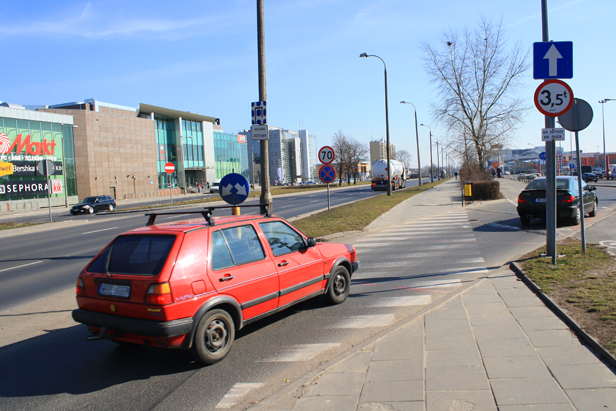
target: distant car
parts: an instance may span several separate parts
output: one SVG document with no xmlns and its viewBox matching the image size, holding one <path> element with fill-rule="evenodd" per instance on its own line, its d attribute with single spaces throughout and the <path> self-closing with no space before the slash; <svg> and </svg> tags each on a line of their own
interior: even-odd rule
<svg viewBox="0 0 616 411">
<path fill-rule="evenodd" d="M 210 193 L 220 192 L 219 191 L 220 179 L 215 179 L 210 187 Z"/>
<path fill-rule="evenodd" d="M 92 214 L 96 212 L 103 211 L 112 211 L 116 207 L 116 203 L 113 197 L 106 195 L 99 196 L 88 197 L 84 199 L 79 203 L 73 206 L 70 211 L 71 214 L 76 215 L 82 213 Z"/>
<path fill-rule="evenodd" d="M 596 174 L 591 172 L 592 173 L 583 173 L 582 175 L 582 179 L 586 182 L 598 182 L 598 178 Z"/>
<path fill-rule="evenodd" d="M 522 225 L 528 225 L 533 218 L 545 218 L 546 212 L 546 178 L 537 178 L 529 183 L 527 187 L 519 194 L 517 210 Z M 581 216 L 579 205 L 579 196 L 578 181 L 577 177 L 564 176 L 556 178 L 557 200 L 557 218 L 568 218 L 573 225 L 580 224 Z M 584 214 L 588 213 L 589 217 L 595 217 L 597 212 L 598 198 L 594 192 L 595 187 L 582 182 L 584 209 Z"/>
<path fill-rule="evenodd" d="M 527 179 L 527 177 L 526 173 L 519 173 L 517 177 L 517 180 L 520 181 Z"/>
<path fill-rule="evenodd" d="M 594 168 L 592 171 L 592 173 L 596 174 L 596 175 L 599 179 L 603 179 L 605 176 L 604 170 L 600 168 Z"/>
<path fill-rule="evenodd" d="M 123 233 L 106 246 L 78 275 L 76 289 L 78 309 L 72 312 L 73 320 L 87 325 L 90 335 L 87 340 L 107 339 L 122 344 L 126 343 L 172 349 L 190 349 L 198 362 L 210 364 L 220 361 L 229 353 L 236 333 L 248 324 L 308 299 L 321 295 L 332 305 L 343 303 L 349 295 L 352 275 L 360 267 L 354 245 L 319 242 L 306 236 L 285 220 L 272 214 L 210 217 L 216 206 L 205 211 L 191 213 L 203 215 L 204 220 L 191 219 L 177 222 L 156 224 L 156 214 L 148 214 L 150 218 L 146 226 Z"/>
</svg>

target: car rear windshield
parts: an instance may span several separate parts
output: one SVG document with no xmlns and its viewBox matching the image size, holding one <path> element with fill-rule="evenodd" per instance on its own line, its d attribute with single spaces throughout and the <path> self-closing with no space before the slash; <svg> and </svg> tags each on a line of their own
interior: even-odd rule
<svg viewBox="0 0 616 411">
<path fill-rule="evenodd" d="M 172 236 L 138 235 L 128 235 L 116 238 L 88 267 L 86 271 L 96 273 L 107 274 L 105 273 L 135 275 L 157 275 L 162 268 L 168 256 L 176 237 Z"/>
</svg>

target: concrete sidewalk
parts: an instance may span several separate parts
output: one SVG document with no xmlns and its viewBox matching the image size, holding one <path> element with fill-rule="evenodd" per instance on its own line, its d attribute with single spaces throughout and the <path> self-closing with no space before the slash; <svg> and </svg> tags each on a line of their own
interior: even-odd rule
<svg viewBox="0 0 616 411">
<path fill-rule="evenodd" d="M 250 407 L 251 411 L 264 410 L 294 411 L 397 410 L 459 411 L 482 410 L 516 411 L 528 409 L 549 411 L 572 410 L 601 410 L 616 407 L 616 374 L 585 346 L 577 338 L 561 320 L 551 311 L 507 268 L 502 268 L 489 277 L 478 279 L 344 354 L 324 364 L 277 393 Z M 454 179 L 431 190 L 411 198 L 384 215 L 369 227 L 374 229 L 424 217 L 428 215 L 461 210 L 460 187 Z M 506 201 L 514 202 L 525 183 L 501 179 L 501 189 Z"/>
</svg>

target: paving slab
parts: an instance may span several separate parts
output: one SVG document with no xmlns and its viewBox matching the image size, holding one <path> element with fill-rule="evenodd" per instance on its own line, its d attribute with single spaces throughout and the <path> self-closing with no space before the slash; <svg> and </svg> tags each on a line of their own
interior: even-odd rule
<svg viewBox="0 0 616 411">
<path fill-rule="evenodd" d="M 572 345 L 556 347 L 551 347 L 537 348 L 537 352 L 548 366 L 559 365 L 590 364 L 594 364 L 601 363 L 600 359 L 588 348 L 580 344 L 581 345 Z"/>
<path fill-rule="evenodd" d="M 554 330 L 569 330 L 568 326 L 561 320 L 554 316 L 549 317 L 523 317 L 516 319 L 524 331 L 528 332 L 529 331 Z"/>
<path fill-rule="evenodd" d="M 390 402 L 368 403 L 360 403 L 357 409 L 359 411 L 424 411 L 424 401 L 410 401 L 408 402 Z"/>
<path fill-rule="evenodd" d="M 501 326 L 518 327 L 518 323 L 510 313 L 498 313 L 496 314 L 486 313 L 484 314 L 478 314 L 470 315 L 469 318 L 472 326 Z"/>
<path fill-rule="evenodd" d="M 426 411 L 441 411 L 445 410 L 458 411 L 475 410 L 480 411 L 496 411 L 497 409 L 494 398 L 490 390 L 478 390 L 474 391 L 441 391 L 427 392 Z"/>
<path fill-rule="evenodd" d="M 537 355 L 535 349 L 531 344 L 528 339 L 524 338 L 520 339 L 490 340 L 478 341 L 478 345 L 482 358 L 503 357 L 512 357 L 535 356 Z"/>
<path fill-rule="evenodd" d="M 426 335 L 425 346 L 425 351 L 442 350 L 467 349 L 476 347 L 476 342 L 471 333 L 465 334 L 458 336 L 451 336 L 433 335 L 435 336 Z"/>
<path fill-rule="evenodd" d="M 514 317 L 518 318 L 531 317 L 553 317 L 554 313 L 551 310 L 544 306 L 534 306 L 530 307 L 511 307 L 510 310 Z"/>
<path fill-rule="evenodd" d="M 468 390 L 489 390 L 489 386 L 487 376 L 484 368 L 480 366 L 451 366 L 449 367 L 435 367 L 426 369 L 426 391 L 436 391 L 453 390 L 457 391 Z"/>
<path fill-rule="evenodd" d="M 450 335 L 471 334 L 471 328 L 467 317 L 460 320 L 443 320 L 430 318 L 426 318 L 425 325 L 425 330 L 426 336 L 444 335 Z"/>
<path fill-rule="evenodd" d="M 375 361 L 371 362 L 366 376 L 366 381 L 390 381 L 413 380 L 423 380 L 424 374 L 423 359 L 411 361 L 409 360 L 383 361 Z"/>
<path fill-rule="evenodd" d="M 502 302 L 498 303 L 480 303 L 468 305 L 465 310 L 471 315 L 488 313 L 505 314 L 509 314 L 510 312 L 506 305 Z"/>
<path fill-rule="evenodd" d="M 361 373 L 327 373 L 318 378 L 318 383 L 310 387 L 308 393 L 304 396 L 351 396 L 358 398 L 361 392 L 365 376 Z"/>
<path fill-rule="evenodd" d="M 551 404 L 569 404 L 568 399 L 553 378 L 519 378 L 517 379 L 509 379 L 491 380 L 490 382 L 498 406 L 509 405 L 528 405 Z"/>
<path fill-rule="evenodd" d="M 476 340 L 479 341 L 495 339 L 499 340 L 514 339 L 521 339 L 526 337 L 523 331 L 517 325 L 514 327 L 506 325 L 500 325 L 496 326 L 472 326 L 473 330 Z"/>
<path fill-rule="evenodd" d="M 510 308 L 519 307 L 523 307 L 544 306 L 544 303 L 534 295 L 530 295 L 526 297 L 504 297 L 505 304 Z"/>
<path fill-rule="evenodd" d="M 567 390 L 567 394 L 575 406 L 579 410 L 608 410 L 616 408 L 616 390 L 612 389 L 600 389 L 577 389 Z"/>
<path fill-rule="evenodd" d="M 529 331 L 526 333 L 534 347 L 538 348 L 541 347 L 552 347 L 573 345 L 580 344 L 579 340 L 571 330 L 546 330 L 544 331 Z"/>
<path fill-rule="evenodd" d="M 549 378 L 551 376 L 545 365 L 538 355 L 533 356 L 519 357 L 502 357 L 484 358 L 484 362 L 488 377 L 492 380 L 497 379 L 524 378 Z"/>
<path fill-rule="evenodd" d="M 577 411 L 572 405 L 568 404 L 554 404 L 552 405 L 548 404 L 543 405 L 523 405 L 501 406 L 499 407 L 499 411 Z"/>
<path fill-rule="evenodd" d="M 609 368 L 599 362 L 598 364 L 555 365 L 549 367 L 552 373 L 562 387 L 566 389 L 608 388 L 616 388 L 616 375 Z"/>
<path fill-rule="evenodd" d="M 424 401 L 423 391 L 424 383 L 422 380 L 413 380 L 411 381 L 375 381 L 367 381 L 364 385 L 360 398 L 360 403 L 400 402 L 415 401 Z"/>
<path fill-rule="evenodd" d="M 351 372 L 360 373 L 365 373 L 369 367 L 372 354 L 371 352 L 358 352 L 351 356 L 343 362 L 339 364 L 330 370 L 330 372 L 337 373 L 353 373 Z"/>
<path fill-rule="evenodd" d="M 316 410 L 325 411 L 356 411 L 357 398 L 352 396 L 336 396 L 334 397 L 304 397 L 297 400 L 292 409 L 292 411 L 312 411 Z"/>
<path fill-rule="evenodd" d="M 467 349 L 431 351 L 426 351 L 425 355 L 426 361 L 426 368 L 438 367 L 461 366 L 478 366 L 482 365 L 482 360 L 476 347 L 472 347 Z"/>
</svg>

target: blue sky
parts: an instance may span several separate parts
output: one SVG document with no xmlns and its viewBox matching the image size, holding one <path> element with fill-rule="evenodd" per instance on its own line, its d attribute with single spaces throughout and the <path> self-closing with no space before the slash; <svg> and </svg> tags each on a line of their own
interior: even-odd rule
<svg viewBox="0 0 616 411">
<path fill-rule="evenodd" d="M 21 104 L 55 104 L 94 98 L 101 101 L 135 107 L 144 103 L 220 117 L 223 130 L 235 133 L 250 126 L 250 103 L 258 100 L 256 13 L 256 0 L 194 1 L 61 1 L 0 1 L 0 35 L 3 40 L 3 78 L 0 101 Z M 540 0 L 495 1 L 344 0 L 265 0 L 265 41 L 269 125 L 292 129 L 308 129 L 320 146 L 330 144 L 333 134 L 340 130 L 362 142 L 385 137 L 383 65 L 377 58 L 359 59 L 360 52 L 381 56 L 388 68 L 390 138 L 397 148 L 409 150 L 415 163 L 416 153 L 412 106 L 399 104 L 401 100 L 413 102 L 417 108 L 419 122 L 430 125 L 435 139 L 447 143 L 447 132 L 432 119 L 429 104 L 437 97 L 423 67 L 421 41 L 437 45 L 444 30 L 474 29 L 482 15 L 493 21 L 503 20 L 509 44 L 520 42 L 527 51 L 532 65 L 532 42 L 542 41 Z M 574 41 L 574 78 L 567 81 L 576 96 L 589 102 L 594 110 L 593 123 L 579 135 L 584 152 L 603 150 L 600 99 L 616 97 L 616 64 L 614 19 L 616 8 L 615 0 L 548 0 L 550 37 L 555 41 Z M 533 80 L 530 66 L 519 94 L 526 97 L 530 108 L 519 129 L 511 134 L 510 148 L 530 148 L 529 144 L 540 145 L 544 118 L 533 105 L 533 94 L 540 81 Z M 606 150 L 616 152 L 616 101 L 605 104 Z M 419 127 L 422 164 L 428 159 L 428 129 Z M 569 150 L 569 132 L 564 146 Z"/>
</svg>

